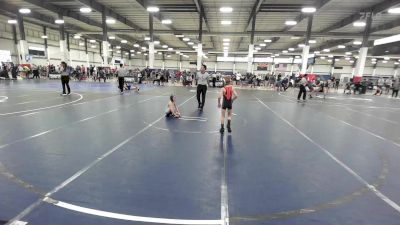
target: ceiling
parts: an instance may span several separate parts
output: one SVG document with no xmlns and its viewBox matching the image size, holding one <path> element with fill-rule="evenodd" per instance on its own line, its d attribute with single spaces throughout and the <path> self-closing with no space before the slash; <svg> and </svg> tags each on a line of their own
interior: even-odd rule
<svg viewBox="0 0 400 225">
<path fill-rule="evenodd" d="M 19 8 L 26 7 L 31 9 L 32 13 L 24 17 L 26 20 L 50 27 L 56 24 L 50 24 L 60 13 L 64 15 L 65 25 L 70 34 L 78 33 L 94 37 L 101 37 L 102 11 L 106 11 L 109 17 L 116 19 L 116 24 L 108 25 L 109 35 L 117 36 L 117 40 L 125 39 L 129 41 L 128 46 L 138 43 L 145 44 L 144 38 L 149 35 L 149 14 L 146 9 L 149 5 L 161 8 L 159 13 L 154 14 L 154 29 L 155 39 L 177 50 L 195 50 L 187 43 L 173 34 L 183 34 L 191 39 L 195 44 L 199 42 L 198 37 L 200 10 L 204 8 L 203 25 L 203 50 L 210 52 L 223 52 L 223 38 L 230 38 L 229 52 L 246 53 L 251 40 L 252 18 L 256 15 L 255 32 L 255 45 L 263 43 L 265 39 L 272 39 L 273 42 L 261 47 L 260 53 L 265 52 L 276 53 L 294 47 L 298 53 L 302 50 L 297 45 L 303 43 L 307 27 L 308 15 L 301 12 L 301 8 L 305 6 L 312 6 L 318 9 L 314 15 L 312 31 L 312 38 L 317 43 L 310 45 L 313 50 L 329 48 L 334 52 L 355 51 L 360 47 L 353 44 L 354 40 L 362 41 L 364 27 L 353 27 L 353 22 L 364 18 L 366 12 L 373 12 L 372 32 L 370 40 L 400 34 L 400 14 L 389 14 L 387 9 L 400 6 L 400 0 L 256 0 L 155 0 L 151 1 L 141 0 L 0 0 L 2 4 L 6 9 L 0 10 L 0 14 L 11 17 L 16 14 Z M 233 7 L 233 13 L 222 13 L 218 10 L 223 6 Z M 80 13 L 80 8 L 85 6 L 91 7 L 93 11 L 87 14 Z M 285 26 L 285 20 L 294 20 L 298 22 L 296 26 Z M 172 25 L 164 25 L 160 22 L 163 18 L 172 20 Z M 344 44 L 349 49 L 337 49 L 336 43 Z M 230 20 L 232 25 L 221 25 L 221 20 Z M 295 35 L 298 39 L 292 39 Z"/>
</svg>

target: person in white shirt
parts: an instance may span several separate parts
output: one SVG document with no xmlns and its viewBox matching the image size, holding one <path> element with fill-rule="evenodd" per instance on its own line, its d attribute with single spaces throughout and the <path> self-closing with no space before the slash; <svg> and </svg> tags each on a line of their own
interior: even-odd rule
<svg viewBox="0 0 400 225">
<path fill-rule="evenodd" d="M 306 99 L 307 92 L 306 88 L 307 82 L 306 76 L 307 78 L 307 74 L 305 74 L 301 79 L 299 83 L 300 85 L 300 90 L 298 96 L 298 100 L 299 102 L 302 94 L 303 96 L 303 101 L 307 100 Z"/>
<path fill-rule="evenodd" d="M 201 71 L 197 72 L 196 78 L 197 82 L 197 93 L 198 109 L 202 111 L 205 103 L 207 89 L 209 76 L 211 76 L 205 71 L 207 70 L 207 66 L 206 65 L 202 65 L 200 70 Z M 200 96 L 201 94 L 202 98 L 200 100 Z"/>
<path fill-rule="evenodd" d="M 240 82 L 241 84 L 241 74 L 238 72 L 236 75 L 236 84 L 237 86 Z"/>
<path fill-rule="evenodd" d="M 124 77 L 128 75 L 129 71 L 126 68 L 125 69 L 123 64 L 120 64 L 120 67 L 118 71 L 118 78 L 120 93 L 123 94 L 124 88 Z"/>
</svg>

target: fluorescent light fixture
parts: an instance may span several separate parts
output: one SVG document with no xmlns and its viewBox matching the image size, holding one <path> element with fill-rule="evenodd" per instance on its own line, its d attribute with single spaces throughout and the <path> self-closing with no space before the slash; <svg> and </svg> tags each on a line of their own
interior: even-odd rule
<svg viewBox="0 0 400 225">
<path fill-rule="evenodd" d="M 162 48 L 168 48 L 168 45 L 163 45 Z"/>
<path fill-rule="evenodd" d="M 340 61 L 340 59 L 338 58 L 336 58 L 335 61 Z"/>
<path fill-rule="evenodd" d="M 399 62 L 395 62 L 394 65 L 399 65 L 400 63 Z"/>
<path fill-rule="evenodd" d="M 160 43 L 160 41 L 154 41 L 155 46 L 156 45 L 159 45 Z"/>
<path fill-rule="evenodd" d="M 172 55 L 167 55 L 167 58 L 170 58 L 171 56 Z"/>
<path fill-rule="evenodd" d="M 227 47 L 223 47 L 224 50 L 229 50 L 229 47 L 225 46 Z"/>
<path fill-rule="evenodd" d="M 353 44 L 356 45 L 361 45 L 363 43 L 360 41 L 354 41 Z"/>
<path fill-rule="evenodd" d="M 91 48 L 96 48 L 96 46 L 95 45 L 91 45 Z"/>
<path fill-rule="evenodd" d="M 387 60 L 383 60 L 383 61 L 381 62 L 385 64 L 389 62 Z"/>
<path fill-rule="evenodd" d="M 281 55 L 277 53 L 277 54 L 274 55 L 277 57 L 279 57 Z"/>
<path fill-rule="evenodd" d="M 31 13 L 31 10 L 27 8 L 23 8 L 19 9 L 19 12 L 22 14 L 27 14 Z"/>
<path fill-rule="evenodd" d="M 297 25 L 297 21 L 291 20 L 289 20 L 284 23 L 288 26 L 292 26 Z"/>
<path fill-rule="evenodd" d="M 295 51 L 295 48 L 289 48 L 288 51 Z"/>
<path fill-rule="evenodd" d="M 149 37 L 145 37 L 144 40 L 146 41 L 150 41 L 152 39 Z"/>
<path fill-rule="evenodd" d="M 109 36 L 110 41 L 111 40 L 115 40 L 117 38 L 114 36 Z"/>
<path fill-rule="evenodd" d="M 374 41 L 374 46 L 386 44 L 400 41 L 400 34 L 398 35 L 396 35 L 385 38 L 379 39 Z"/>
<path fill-rule="evenodd" d="M 344 59 L 349 61 L 351 58 L 349 57 L 347 57 Z"/>
<path fill-rule="evenodd" d="M 334 58 L 334 56 L 332 55 L 327 56 L 330 58 Z"/>
<path fill-rule="evenodd" d="M 396 7 L 398 8 L 392 8 L 388 10 L 388 13 L 393 14 L 400 14 L 400 7 Z"/>
<path fill-rule="evenodd" d="M 232 22 L 227 20 L 223 20 L 222 22 L 221 20 L 221 25 L 231 25 L 232 23 Z"/>
<path fill-rule="evenodd" d="M 384 60 L 390 60 L 390 57 L 384 57 Z"/>
<path fill-rule="evenodd" d="M 134 57 L 135 55 L 136 54 L 131 54 L 131 57 Z"/>
<path fill-rule="evenodd" d="M 127 42 L 127 40 L 121 40 L 121 43 L 126 44 Z"/>
<path fill-rule="evenodd" d="M 309 44 L 314 44 L 318 42 L 315 40 L 309 40 Z"/>
<path fill-rule="evenodd" d="M 162 52 L 158 52 L 158 55 L 162 55 Z"/>
<path fill-rule="evenodd" d="M 17 20 L 11 19 L 12 20 L 8 20 L 8 24 L 17 24 Z"/>
<path fill-rule="evenodd" d="M 297 40 L 301 38 L 297 36 L 296 36 L 292 36 L 291 39 L 293 40 Z"/>
<path fill-rule="evenodd" d="M 351 52 L 347 52 L 344 54 L 348 55 L 352 55 L 352 53 Z"/>
<path fill-rule="evenodd" d="M 131 49 L 130 52 L 135 52 L 135 50 Z"/>
<path fill-rule="evenodd" d="M 270 39 L 265 39 L 264 42 L 267 43 L 271 43 L 273 41 Z"/>
<path fill-rule="evenodd" d="M 370 62 L 373 64 L 377 64 L 377 62 L 375 60 L 374 62 Z"/>
<path fill-rule="evenodd" d="M 57 24 L 64 24 L 65 21 L 62 19 L 56 19 L 55 22 Z"/>
<path fill-rule="evenodd" d="M 194 43 L 193 42 L 189 42 L 186 44 L 190 45 L 194 45 Z"/>
<path fill-rule="evenodd" d="M 125 55 L 129 55 L 129 53 L 127 52 L 125 52 Z"/>
<path fill-rule="evenodd" d="M 340 49 L 343 49 L 347 47 L 343 45 L 338 45 L 339 50 Z"/>
<path fill-rule="evenodd" d="M 159 12 L 159 8 L 155 6 L 149 6 L 148 8 L 147 6 L 147 11 L 152 13 L 157 12 Z"/>
<path fill-rule="evenodd" d="M 121 46 L 116 46 L 116 49 L 121 49 Z"/>
<path fill-rule="evenodd" d="M 142 50 L 146 50 L 148 48 L 146 47 L 141 47 Z"/>
<path fill-rule="evenodd" d="M 266 47 L 266 44 L 265 43 L 261 43 L 260 46 L 262 47 Z"/>
<path fill-rule="evenodd" d="M 86 44 L 82 42 L 81 43 L 80 41 L 79 46 L 84 46 Z M 112 51 L 112 50 L 111 49 L 111 51 Z"/>
<path fill-rule="evenodd" d="M 333 61 L 329 59 L 328 62 L 331 62 L 329 63 L 333 62 Z"/>
<path fill-rule="evenodd" d="M 255 47 L 254 49 L 258 51 L 262 50 L 261 49 L 260 47 Z"/>
<path fill-rule="evenodd" d="M 301 57 L 299 56 L 295 56 L 296 59 L 299 59 Z"/>
<path fill-rule="evenodd" d="M 92 9 L 88 7 L 82 7 L 81 9 L 80 7 L 80 12 L 83 13 L 88 13 L 92 12 Z"/>
<path fill-rule="evenodd" d="M 320 57 L 320 59 L 325 60 L 326 58 L 327 57 L 324 56 Z"/>
<path fill-rule="evenodd" d="M 224 37 L 223 42 L 230 42 L 230 39 L 229 38 L 225 38 Z"/>
<path fill-rule="evenodd" d="M 89 40 L 90 43 L 96 43 L 96 40 L 92 39 L 93 40 Z"/>
<path fill-rule="evenodd" d="M 316 12 L 316 8 L 314 7 L 304 7 L 303 9 L 302 7 L 302 12 L 305 13 L 312 13 Z"/>
<path fill-rule="evenodd" d="M 49 37 L 46 35 L 42 35 L 41 38 L 43 39 L 47 39 Z"/>
<path fill-rule="evenodd" d="M 301 48 L 305 47 L 305 44 L 300 44 L 297 46 Z"/>
<path fill-rule="evenodd" d="M 161 21 L 163 25 L 164 24 L 172 24 L 172 20 L 168 19 L 165 19 Z"/>
<path fill-rule="evenodd" d="M 146 56 L 149 54 L 145 53 L 143 54 Z"/>
<path fill-rule="evenodd" d="M 44 51 L 44 48 L 37 47 L 31 46 L 27 48 L 30 50 L 35 50 L 40 51 Z"/>
<path fill-rule="evenodd" d="M 175 36 L 178 38 L 181 38 L 186 37 L 182 34 L 176 34 Z"/>
<path fill-rule="evenodd" d="M 286 53 L 284 54 L 288 53 L 288 50 L 283 50 L 282 53 Z"/>
<path fill-rule="evenodd" d="M 81 36 L 76 34 L 75 36 L 74 34 L 74 39 L 80 39 L 81 37 Z"/>
<path fill-rule="evenodd" d="M 320 54 L 320 51 L 314 51 L 314 54 Z"/>
<path fill-rule="evenodd" d="M 221 13 L 231 13 L 233 10 L 233 8 L 231 7 L 221 7 L 220 10 Z"/>
<path fill-rule="evenodd" d="M 115 24 L 116 22 L 116 20 L 111 18 L 107 18 L 109 19 L 106 19 L 106 23 L 109 24 Z"/>
<path fill-rule="evenodd" d="M 376 58 L 372 58 L 371 61 L 377 61 L 377 59 Z"/>
<path fill-rule="evenodd" d="M 176 54 L 180 54 L 181 52 L 180 51 L 176 51 Z"/>
<path fill-rule="evenodd" d="M 323 52 L 330 52 L 330 49 L 323 49 Z"/>
<path fill-rule="evenodd" d="M 193 46 L 192 47 L 192 48 L 197 49 L 199 47 L 195 45 Z"/>
<path fill-rule="evenodd" d="M 180 56 L 181 54 L 181 56 L 185 54 L 183 53 L 179 53 Z"/>
<path fill-rule="evenodd" d="M 188 37 L 182 39 L 182 40 L 187 42 L 190 41 L 190 38 L 186 38 Z"/>
<path fill-rule="evenodd" d="M 357 21 L 353 23 L 353 26 L 356 27 L 365 27 L 366 26 L 366 22 L 364 21 Z"/>
<path fill-rule="evenodd" d="M 140 46 L 139 44 L 134 44 L 133 46 L 137 48 L 141 47 Z"/>
<path fill-rule="evenodd" d="M 254 50 L 253 53 L 258 53 L 258 50 Z"/>
<path fill-rule="evenodd" d="M 354 63 L 355 61 L 354 60 L 350 60 L 349 63 Z"/>
<path fill-rule="evenodd" d="M 173 51 L 175 49 L 171 48 L 168 48 L 168 51 Z"/>
<path fill-rule="evenodd" d="M 137 52 L 135 53 L 139 55 L 143 53 L 141 51 L 137 51 L 139 52 Z"/>
</svg>

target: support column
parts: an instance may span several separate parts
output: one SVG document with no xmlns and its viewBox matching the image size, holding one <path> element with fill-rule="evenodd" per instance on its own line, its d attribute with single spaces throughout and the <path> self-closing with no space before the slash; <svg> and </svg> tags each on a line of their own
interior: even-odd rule
<svg viewBox="0 0 400 225">
<path fill-rule="evenodd" d="M 47 38 L 45 38 L 44 40 L 45 52 L 48 66 L 49 64 L 50 66 L 50 55 L 48 47 L 48 43 Z M 47 27 L 44 26 L 43 29 L 43 34 L 46 36 L 47 36 Z"/>
<path fill-rule="evenodd" d="M 153 24 L 153 15 L 151 14 L 149 14 L 149 19 L 150 35 L 149 52 L 149 67 L 150 69 L 154 69 L 154 61 L 155 57 L 154 46 L 154 41 Z"/>
<path fill-rule="evenodd" d="M 376 74 L 376 69 L 379 61 L 377 60 L 375 65 L 374 63 L 372 75 L 373 76 L 377 75 Z"/>
<path fill-rule="evenodd" d="M 18 51 L 20 63 L 24 64 L 27 63 L 26 58 L 26 57 L 29 53 L 28 47 L 28 43 L 27 43 L 25 34 L 24 25 L 23 16 L 19 14 L 18 17 L 18 23 L 20 35 L 20 40 L 18 46 Z"/>
<path fill-rule="evenodd" d="M 203 24 L 203 13 L 204 13 L 202 9 L 201 10 L 199 18 L 199 42 L 197 50 L 197 70 L 199 71 L 201 68 L 203 55 L 202 46 L 202 42 Z"/>
<path fill-rule="evenodd" d="M 106 21 L 106 18 L 107 16 L 105 7 L 103 7 L 102 16 L 102 23 L 103 37 L 102 46 L 103 52 L 102 56 L 103 62 L 103 66 L 109 66 L 110 62 L 109 46 L 108 37 L 108 29 Z"/>
<path fill-rule="evenodd" d="M 17 53 L 17 62 L 15 63 L 21 64 L 21 60 L 19 52 L 20 52 L 19 49 L 17 34 L 16 25 L 14 24 L 12 24 L 13 35 L 14 45 L 15 50 Z"/>
<path fill-rule="evenodd" d="M 179 55 L 179 70 L 182 71 L 182 57 L 183 56 Z"/>
<path fill-rule="evenodd" d="M 397 78 L 398 72 L 398 66 L 396 65 L 394 69 L 395 69 L 394 74 L 394 78 Z"/>
<path fill-rule="evenodd" d="M 355 73 L 356 66 L 357 62 L 357 59 L 352 65 L 352 77 L 354 77 Z"/>
<path fill-rule="evenodd" d="M 86 64 L 88 68 L 90 67 L 90 63 L 88 51 L 88 46 L 87 42 L 88 44 L 87 38 L 84 39 L 85 43 L 85 47 L 86 59 Z"/>
<path fill-rule="evenodd" d="M 301 74 L 307 74 L 308 60 L 310 48 L 310 44 L 309 43 L 311 36 L 313 20 L 313 15 L 309 15 L 308 19 L 308 23 L 306 36 L 305 45 L 303 49 L 302 60 Z"/>
<path fill-rule="evenodd" d="M 335 56 L 333 59 L 332 57 L 331 70 L 331 76 L 333 76 L 335 68 L 336 58 Z"/>
<path fill-rule="evenodd" d="M 254 14 L 252 20 L 252 26 L 250 42 L 248 56 L 248 60 L 247 73 L 252 73 L 253 69 L 253 65 L 254 49 L 254 41 L 256 20 L 256 14 Z"/>
<path fill-rule="evenodd" d="M 295 57 L 292 57 L 291 66 L 290 72 L 290 76 L 292 76 L 294 68 L 294 63 Z"/>
<path fill-rule="evenodd" d="M 64 24 L 60 24 L 59 26 L 60 40 L 60 53 L 61 61 L 67 62 L 66 61 L 68 60 L 68 56 L 67 43 L 65 37 L 65 29 Z M 59 19 L 63 19 L 63 15 L 61 14 L 59 14 Z"/>
<path fill-rule="evenodd" d="M 368 42 L 371 29 L 372 19 L 372 12 L 368 12 L 370 13 L 367 13 L 367 23 L 364 32 L 362 47 L 360 48 L 359 57 L 357 63 L 355 75 L 355 77 L 362 77 L 364 72 L 366 61 L 367 56 L 368 52 Z M 361 80 L 361 78 L 359 78 L 357 79 Z"/>
<path fill-rule="evenodd" d="M 68 31 L 66 34 L 67 52 L 68 50 L 68 65 L 71 66 L 72 66 L 72 59 L 71 55 L 70 42 L 70 37 Z"/>
<path fill-rule="evenodd" d="M 164 71 L 165 67 L 165 55 L 163 52 L 162 57 L 162 68 Z"/>
</svg>

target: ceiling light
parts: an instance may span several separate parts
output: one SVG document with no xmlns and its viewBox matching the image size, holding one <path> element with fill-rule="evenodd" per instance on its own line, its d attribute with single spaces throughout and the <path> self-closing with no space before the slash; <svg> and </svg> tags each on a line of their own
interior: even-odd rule
<svg viewBox="0 0 400 225">
<path fill-rule="evenodd" d="M 285 22 L 286 25 L 291 26 L 297 25 L 297 22 L 292 20 L 289 20 Z"/>
<path fill-rule="evenodd" d="M 376 58 L 372 58 L 371 61 L 377 61 L 377 59 Z"/>
<path fill-rule="evenodd" d="M 343 49 L 347 47 L 343 45 L 338 45 L 339 50 L 340 49 Z"/>
<path fill-rule="evenodd" d="M 222 22 L 221 20 L 221 25 L 231 25 L 232 23 L 232 22 L 227 20 L 223 20 Z"/>
<path fill-rule="evenodd" d="M 314 51 L 314 54 L 320 54 L 320 51 Z"/>
<path fill-rule="evenodd" d="M 400 7 L 396 8 L 392 8 L 388 10 L 388 13 L 393 14 L 399 14 L 400 12 Z"/>
<path fill-rule="evenodd" d="M 400 63 L 399 62 L 395 62 L 394 65 L 399 65 Z"/>
<path fill-rule="evenodd" d="M 175 49 L 171 48 L 168 48 L 168 51 L 173 51 Z"/>
<path fill-rule="evenodd" d="M 41 38 L 43 39 L 47 39 L 49 37 L 46 35 L 42 35 Z"/>
<path fill-rule="evenodd" d="M 168 45 L 163 45 L 162 48 L 168 48 Z"/>
<path fill-rule="evenodd" d="M 126 44 L 127 42 L 127 40 L 121 40 L 121 43 Z"/>
<path fill-rule="evenodd" d="M 304 7 L 303 9 L 302 7 L 302 12 L 305 13 L 312 13 L 316 12 L 316 8 L 314 7 Z"/>
<path fill-rule="evenodd" d="M 88 7 L 82 7 L 81 9 L 80 7 L 80 12 L 84 13 L 88 13 L 92 12 L 92 9 Z"/>
<path fill-rule="evenodd" d="M 74 39 L 80 39 L 82 37 L 79 35 L 74 35 Z"/>
<path fill-rule="evenodd" d="M 282 52 L 286 54 L 287 52 L 288 54 L 288 50 L 283 50 Z"/>
<path fill-rule="evenodd" d="M 84 46 L 86 44 L 82 42 L 81 43 L 80 41 L 79 46 Z"/>
<path fill-rule="evenodd" d="M 390 60 L 390 57 L 384 57 L 384 60 Z"/>
<path fill-rule="evenodd" d="M 131 54 L 131 57 L 134 57 L 135 55 L 136 54 Z"/>
<path fill-rule="evenodd" d="M 259 47 L 255 47 L 255 50 L 260 51 L 262 49 Z"/>
<path fill-rule="evenodd" d="M 289 48 L 288 51 L 295 51 L 295 48 Z"/>
<path fill-rule="evenodd" d="M 340 59 L 338 58 L 336 58 L 335 61 L 340 61 Z"/>
<path fill-rule="evenodd" d="M 144 40 L 146 41 L 150 41 L 152 39 L 149 37 L 145 37 Z"/>
<path fill-rule="evenodd" d="M 139 55 L 143 52 L 139 51 L 137 52 L 135 53 Z"/>
<path fill-rule="evenodd" d="M 186 44 L 190 45 L 194 45 L 194 43 L 193 42 L 189 42 Z"/>
<path fill-rule="evenodd" d="M 19 12 L 22 14 L 27 14 L 31 13 L 31 10 L 27 8 L 23 8 L 19 9 Z"/>
<path fill-rule="evenodd" d="M 96 46 L 95 45 L 91 45 L 91 48 L 96 48 Z"/>
<path fill-rule="evenodd" d="M 253 53 L 258 53 L 258 50 L 254 50 Z"/>
<path fill-rule="evenodd" d="M 222 49 L 226 50 L 229 50 L 229 47 L 225 47 Z"/>
<path fill-rule="evenodd" d="M 142 50 L 146 50 L 148 48 L 144 47 L 141 47 Z"/>
<path fill-rule="evenodd" d="M 132 49 L 131 51 L 130 49 L 130 52 L 134 52 L 136 51 Z"/>
<path fill-rule="evenodd" d="M 107 19 L 106 18 L 106 23 L 109 24 L 115 24 L 116 22 L 116 20 L 111 18 Z"/>
<path fill-rule="evenodd" d="M 176 54 L 180 54 L 181 52 L 180 51 L 176 51 Z"/>
<path fill-rule="evenodd" d="M 349 63 L 354 63 L 355 61 L 354 60 L 350 60 Z"/>
<path fill-rule="evenodd" d="M 318 42 L 315 40 L 309 40 L 309 44 L 314 44 Z"/>
<path fill-rule="evenodd" d="M 114 36 L 110 36 L 109 39 L 112 40 L 116 39 L 116 37 Z"/>
<path fill-rule="evenodd" d="M 348 61 L 352 59 L 350 57 L 346 57 L 345 60 L 349 60 Z"/>
<path fill-rule="evenodd" d="M 129 55 L 129 53 L 127 52 L 125 52 L 125 55 Z"/>
<path fill-rule="evenodd" d="M 162 55 L 163 53 L 162 52 L 158 52 L 158 55 Z"/>
<path fill-rule="evenodd" d="M 190 41 L 190 38 L 186 38 L 188 37 L 184 38 L 181 40 L 188 42 L 186 41 Z"/>
<path fill-rule="evenodd" d="M 154 41 L 155 46 L 156 45 L 159 45 L 160 43 L 160 41 Z"/>
<path fill-rule="evenodd" d="M 354 41 L 353 44 L 356 45 L 361 45 L 363 43 L 360 41 Z"/>
<path fill-rule="evenodd" d="M 385 61 L 383 61 L 381 62 L 385 64 L 389 62 L 387 60 L 383 60 Z"/>
<path fill-rule="evenodd" d="M 8 24 L 17 24 L 17 20 L 11 19 L 12 20 L 8 20 Z"/>
<path fill-rule="evenodd" d="M 168 19 L 163 20 L 161 21 L 163 25 L 164 24 L 172 24 L 172 20 Z"/>
<path fill-rule="evenodd" d="M 121 49 L 121 46 L 116 46 L 116 49 Z"/>
<path fill-rule="evenodd" d="M 139 44 L 134 44 L 133 46 L 137 48 L 141 47 L 140 46 Z"/>
<path fill-rule="evenodd" d="M 356 59 L 359 59 L 359 56 L 355 56 Z"/>
<path fill-rule="evenodd" d="M 230 42 L 230 39 L 229 38 L 225 38 L 224 37 L 223 42 Z"/>
<path fill-rule="evenodd" d="M 323 49 L 323 52 L 330 52 L 330 49 Z"/>
<path fill-rule="evenodd" d="M 274 55 L 277 57 L 279 57 L 281 55 L 277 53 L 277 54 Z"/>
<path fill-rule="evenodd" d="M 146 56 L 149 54 L 145 53 L 143 54 Z"/>
<path fill-rule="evenodd" d="M 176 34 L 175 36 L 179 38 L 181 38 L 186 37 L 182 34 Z"/>
<path fill-rule="evenodd" d="M 171 56 L 172 55 L 167 55 L 167 58 L 170 58 Z"/>
<path fill-rule="evenodd" d="M 227 43 L 223 43 L 223 46 L 229 46 L 231 44 Z"/>
<path fill-rule="evenodd" d="M 305 47 L 305 44 L 299 44 L 298 47 L 301 48 Z"/>
<path fill-rule="evenodd" d="M 325 60 L 327 58 L 323 56 L 321 57 L 320 58 L 320 59 Z"/>
<path fill-rule="evenodd" d="M 88 42 L 92 43 L 96 43 L 96 40 L 93 40 L 93 39 Z"/>
<path fill-rule="evenodd" d="M 297 36 L 296 36 L 292 36 L 291 39 L 293 40 L 297 40 L 301 38 Z"/>
<path fill-rule="evenodd" d="M 327 56 L 330 58 L 334 58 L 334 56 L 332 55 Z"/>
<path fill-rule="evenodd" d="M 147 11 L 152 13 L 157 12 L 159 12 L 159 8 L 154 6 L 149 6 L 148 8 L 147 6 Z"/>
<path fill-rule="evenodd" d="M 352 53 L 351 52 L 347 52 L 344 54 L 348 55 L 352 55 Z"/>
<path fill-rule="evenodd" d="M 64 20 L 60 19 L 58 19 L 54 21 L 56 22 L 54 23 L 59 24 L 64 24 Z"/>
<path fill-rule="evenodd" d="M 296 59 L 299 59 L 301 57 L 299 56 L 295 56 Z"/>
<path fill-rule="evenodd" d="M 370 62 L 373 64 L 377 64 L 377 62 L 375 60 L 374 62 Z"/>
<path fill-rule="evenodd" d="M 192 46 L 192 48 L 197 49 L 199 47 L 195 45 L 196 46 Z"/>
<path fill-rule="evenodd" d="M 334 61 L 330 60 L 328 60 L 329 63 L 330 61 L 330 63 Z"/>
<path fill-rule="evenodd" d="M 233 10 L 233 8 L 229 7 L 221 7 L 220 10 L 221 13 L 231 13 Z"/>
<path fill-rule="evenodd" d="M 273 42 L 272 41 L 271 39 L 267 39 L 265 40 L 264 41 L 264 42 L 269 43 Z"/>
<path fill-rule="evenodd" d="M 365 27 L 366 26 L 366 22 L 362 21 L 357 21 L 353 23 L 353 26 L 356 27 Z"/>
<path fill-rule="evenodd" d="M 265 43 L 261 43 L 260 46 L 262 47 L 266 47 L 266 44 Z"/>
</svg>

